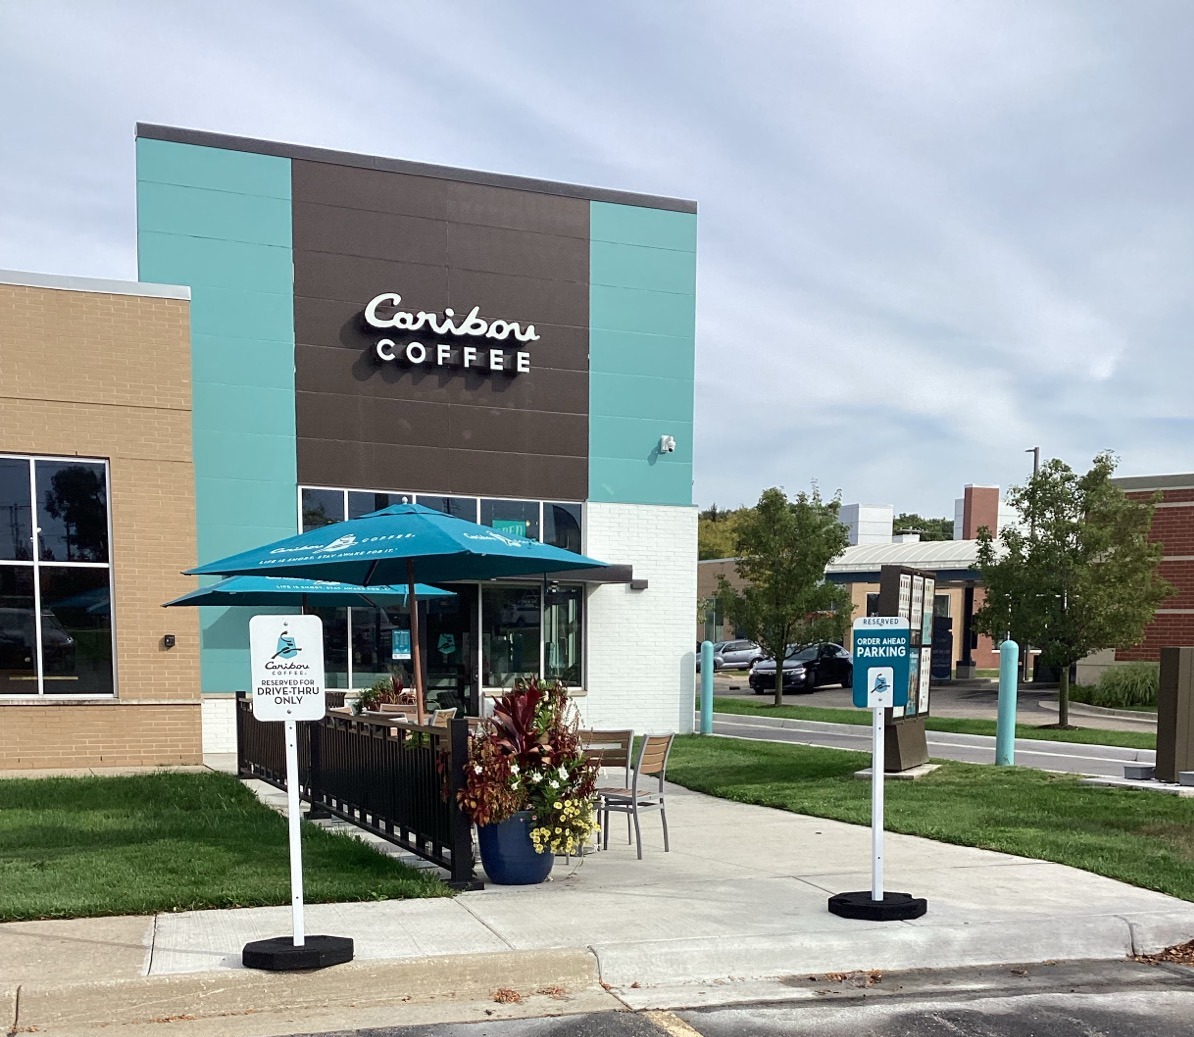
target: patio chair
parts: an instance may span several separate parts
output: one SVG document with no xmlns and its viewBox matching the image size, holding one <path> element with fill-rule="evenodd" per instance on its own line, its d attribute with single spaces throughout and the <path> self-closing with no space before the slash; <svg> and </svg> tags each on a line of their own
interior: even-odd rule
<svg viewBox="0 0 1194 1037">
<path fill-rule="evenodd" d="M 632 819 L 637 846 L 638 859 L 642 860 L 642 842 L 638 811 L 659 808 L 661 816 L 665 853 L 670 851 L 664 794 L 664 786 L 667 762 L 674 735 L 644 737 L 633 770 L 632 778 L 624 789 L 600 789 L 605 848 L 608 848 L 609 812 L 624 812 Z M 639 784 L 642 778 L 653 779 L 654 788 L 642 789 Z"/>
<path fill-rule="evenodd" d="M 588 729 L 577 732 L 586 757 L 597 759 L 599 770 L 622 768 L 621 785 L 612 787 L 610 792 L 630 786 L 632 748 L 634 736 L 633 730 L 611 730 L 605 731 Z M 605 789 L 600 786 L 596 789 L 595 810 L 600 818 L 602 812 L 602 800 Z M 631 832 L 631 820 L 628 815 L 627 822 L 629 843 Z M 600 846 L 600 832 L 596 842 Z"/>
<path fill-rule="evenodd" d="M 446 709 L 436 709 L 433 713 L 430 722 L 430 726 L 448 726 L 448 722 L 456 716 L 457 707 Z"/>
</svg>

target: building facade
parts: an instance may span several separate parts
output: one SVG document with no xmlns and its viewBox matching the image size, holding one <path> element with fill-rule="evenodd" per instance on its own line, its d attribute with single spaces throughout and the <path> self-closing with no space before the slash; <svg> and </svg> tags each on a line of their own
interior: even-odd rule
<svg viewBox="0 0 1194 1037">
<path fill-rule="evenodd" d="M 141 280 L 190 286 L 195 559 L 204 562 L 406 499 L 586 553 L 616 566 L 590 581 L 508 581 L 454 586 L 457 595 L 424 606 L 428 685 L 439 703 L 473 708 L 520 676 L 559 677 L 577 689 L 585 722 L 667 731 L 691 727 L 697 514 L 692 505 L 696 213 L 694 203 L 152 126 L 137 127 L 137 266 Z M 202 609 L 198 650 L 206 749 L 225 752 L 232 746 L 232 696 L 248 681 L 246 610 Z M 329 686 L 362 686 L 400 666 L 393 632 L 407 623 L 399 610 L 324 611 Z"/>
<path fill-rule="evenodd" d="M 198 627 L 194 614 L 167 614 L 160 605 L 194 585 L 179 573 L 195 559 L 189 293 L 186 288 L 0 272 L 0 768 L 13 770 L 201 763 Z"/>
</svg>

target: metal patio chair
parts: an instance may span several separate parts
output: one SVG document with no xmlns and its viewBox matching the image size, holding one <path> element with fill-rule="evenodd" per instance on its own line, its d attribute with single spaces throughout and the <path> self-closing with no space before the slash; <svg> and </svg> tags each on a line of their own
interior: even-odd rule
<svg viewBox="0 0 1194 1037">
<path fill-rule="evenodd" d="M 665 853 L 670 851 L 664 793 L 666 768 L 674 735 L 670 734 L 665 736 L 647 736 L 643 738 L 631 779 L 624 789 L 600 789 L 604 831 L 604 845 L 608 849 L 609 816 L 610 812 L 624 812 L 632 819 L 637 846 L 638 859 L 642 860 L 642 842 L 638 811 L 659 808 L 661 816 Z M 652 779 L 653 788 L 642 789 L 639 784 L 644 777 Z"/>
<path fill-rule="evenodd" d="M 621 785 L 613 787 L 611 792 L 630 785 L 632 752 L 634 733 L 631 729 L 613 730 L 590 730 L 578 731 L 581 746 L 587 758 L 597 759 L 599 771 L 621 769 Z M 595 798 L 595 811 L 600 819 L 602 813 L 603 787 L 597 786 Z M 599 831 L 596 835 L 596 844 L 600 849 L 601 837 Z M 628 815 L 628 842 L 631 834 L 630 819 Z"/>
</svg>

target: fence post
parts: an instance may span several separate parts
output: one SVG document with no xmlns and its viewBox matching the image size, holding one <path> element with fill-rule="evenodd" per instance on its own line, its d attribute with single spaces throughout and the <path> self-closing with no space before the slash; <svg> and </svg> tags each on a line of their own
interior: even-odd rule
<svg viewBox="0 0 1194 1037">
<path fill-rule="evenodd" d="M 244 720 L 246 693 L 238 690 L 234 706 L 235 714 L 236 748 L 237 760 L 237 777 L 245 777 L 248 773 L 245 766 L 245 755 Z"/>
<path fill-rule="evenodd" d="M 484 886 L 476 878 L 473 852 L 471 820 L 458 803 L 457 792 L 463 787 L 468 755 L 469 728 L 467 719 L 462 717 L 449 720 L 448 730 L 450 753 L 447 785 L 451 840 L 451 876 L 450 885 L 458 889 L 480 889 Z"/>
<path fill-rule="evenodd" d="M 325 720 L 308 721 L 309 737 L 309 753 L 308 786 L 310 803 L 307 815 L 308 820 L 328 819 L 332 816 L 322 801 L 321 784 L 321 733 Z"/>
</svg>

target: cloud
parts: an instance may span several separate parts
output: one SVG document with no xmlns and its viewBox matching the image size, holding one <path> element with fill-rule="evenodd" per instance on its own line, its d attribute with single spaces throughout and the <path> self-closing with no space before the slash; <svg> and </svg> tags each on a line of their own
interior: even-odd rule
<svg viewBox="0 0 1194 1037">
<path fill-rule="evenodd" d="M 0 265 L 101 276 L 134 275 L 132 125 L 140 120 L 698 199 L 700 210 L 695 496 L 700 504 L 754 500 L 765 485 L 842 487 L 847 499 L 894 503 L 897 509 L 947 515 L 964 482 L 1007 484 L 1024 478 L 1030 445 L 1080 466 L 1105 446 L 1120 452 L 1125 474 L 1189 470 L 1192 301 L 1187 287 L 1194 254 L 1189 54 L 1194 13 L 1178 2 L 1129 7 L 1103 0 L 1035 5 L 927 0 L 738 5 L 674 0 L 593 5 L 453 3 L 116 2 L 50 2 L 6 6 L 0 44 L 0 89 L 14 99 L 0 150 Z"/>
</svg>

